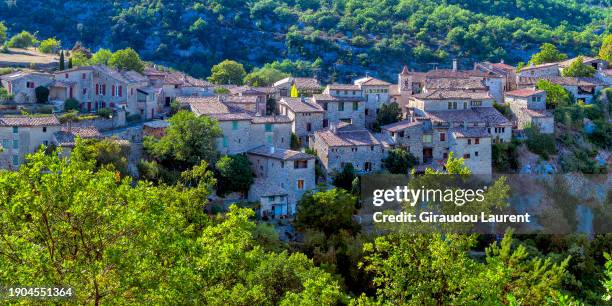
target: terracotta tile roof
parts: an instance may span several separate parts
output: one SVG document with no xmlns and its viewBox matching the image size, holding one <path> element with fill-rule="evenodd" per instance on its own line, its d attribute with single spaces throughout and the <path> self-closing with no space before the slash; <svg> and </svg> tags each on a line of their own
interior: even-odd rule
<svg viewBox="0 0 612 306">
<path fill-rule="evenodd" d="M 264 145 L 250 150 L 246 153 L 250 154 L 262 156 L 277 159 L 286 161 L 301 160 L 309 160 L 314 159 L 314 156 L 303 152 L 286 149 L 275 148 L 269 147 Z"/>
<path fill-rule="evenodd" d="M 228 103 L 243 104 L 254 104 L 256 103 L 258 98 L 257 96 L 248 95 L 246 96 L 228 96 L 221 98 L 221 101 Z"/>
<path fill-rule="evenodd" d="M 422 93 L 414 95 L 413 97 L 418 99 L 427 100 L 436 100 L 459 99 L 482 100 L 492 99 L 488 91 L 476 90 L 478 91 L 464 90 L 450 90 L 442 89 L 440 90 L 433 90 L 426 93 Z"/>
<path fill-rule="evenodd" d="M 528 97 L 539 94 L 544 93 L 546 92 L 542 90 L 539 90 L 526 88 L 524 89 L 519 89 L 511 91 L 505 93 L 505 95 L 509 96 L 520 97 Z"/>
<path fill-rule="evenodd" d="M 143 125 L 150 128 L 166 128 L 169 126 L 169 122 L 168 122 L 164 120 L 153 120 L 155 121 L 145 122 Z"/>
<path fill-rule="evenodd" d="M 434 122 L 461 123 L 465 122 L 472 123 L 483 122 L 487 124 L 488 126 L 511 125 L 511 122 L 500 113 L 494 107 L 476 107 L 471 109 L 461 110 L 434 111 L 426 112 L 426 118 L 427 118 Z"/>
<path fill-rule="evenodd" d="M 278 89 L 274 87 L 268 86 L 270 87 L 252 87 L 256 90 L 269 95 L 272 94 L 278 93 Z"/>
<path fill-rule="evenodd" d="M 365 77 L 354 81 L 354 84 L 362 86 L 387 86 L 391 85 L 391 83 L 372 77 Z"/>
<path fill-rule="evenodd" d="M 54 116 L 28 116 L 22 115 L 20 116 L 8 116 L 0 117 L 0 126 L 5 127 L 28 127 L 51 126 L 60 125 L 59 120 Z"/>
<path fill-rule="evenodd" d="M 436 69 L 426 72 L 425 74 L 427 78 L 461 78 L 478 77 L 482 78 L 489 77 L 496 77 L 496 75 L 490 72 L 486 72 L 475 70 L 463 70 L 441 69 Z"/>
<path fill-rule="evenodd" d="M 381 129 L 386 130 L 393 132 L 397 132 L 411 127 L 422 126 L 422 122 L 418 121 L 414 121 L 410 119 L 406 119 L 398 122 L 386 125 L 381 127 Z"/>
<path fill-rule="evenodd" d="M 603 82 L 595 78 L 571 77 L 558 77 L 520 77 L 518 83 L 520 86 L 534 85 L 540 80 L 546 80 L 552 83 L 564 86 L 601 86 L 605 85 Z"/>
<path fill-rule="evenodd" d="M 521 68 L 521 71 L 528 70 L 546 68 L 551 67 L 558 66 L 558 63 L 543 63 L 545 64 L 534 65 L 524 66 L 525 67 Z"/>
<path fill-rule="evenodd" d="M 0 76 L 0 79 L 5 80 L 15 80 L 20 79 L 25 77 L 36 76 L 40 76 L 44 77 L 53 78 L 53 74 L 40 72 L 32 71 L 16 71 Z"/>
<path fill-rule="evenodd" d="M 219 121 L 248 121 L 252 120 L 252 116 L 250 114 L 243 112 L 233 112 L 235 113 L 230 113 L 214 114 L 206 115 L 208 116 L 215 119 Z"/>
<path fill-rule="evenodd" d="M 391 147 L 395 145 L 395 141 L 390 136 L 385 134 L 378 133 L 376 134 L 375 135 L 376 139 L 380 142 L 383 147 L 387 148 Z"/>
<path fill-rule="evenodd" d="M 505 70 L 511 72 L 516 71 L 516 67 L 503 63 L 492 63 L 491 66 L 500 69 Z"/>
<path fill-rule="evenodd" d="M 463 129 L 451 129 L 450 131 L 456 139 L 457 138 L 489 138 L 491 137 L 486 128 L 482 128 L 472 127 L 471 128 Z"/>
<path fill-rule="evenodd" d="M 264 116 L 260 116 L 254 115 L 256 116 L 252 116 L 252 123 L 256 124 L 269 123 L 292 123 L 292 121 L 289 117 L 282 115 Z"/>
<path fill-rule="evenodd" d="M 130 71 L 132 70 L 128 71 L 124 71 L 120 72 L 124 79 L 126 79 L 128 83 L 134 83 L 147 82 L 148 80 L 146 77 L 139 73 L 135 71 Z"/>
<path fill-rule="evenodd" d="M 427 79 L 425 87 L 429 90 L 439 89 L 454 90 L 480 90 L 484 91 L 488 90 L 487 86 L 485 85 L 483 80 L 477 79 L 472 79 L 468 78 L 466 79 L 444 78 L 434 78 L 432 79 Z"/>
<path fill-rule="evenodd" d="M 230 95 L 234 95 L 233 96 L 241 94 L 244 95 L 265 95 L 266 93 L 267 92 L 259 91 L 258 89 L 248 86 L 240 86 L 232 88 L 229 89 Z"/>
<path fill-rule="evenodd" d="M 283 97 L 280 101 L 281 104 L 285 105 L 295 113 L 314 113 L 312 112 L 320 113 L 324 112 L 323 108 L 319 105 L 313 102 L 309 99 L 295 98 Z"/>
<path fill-rule="evenodd" d="M 290 85 L 294 82 L 299 91 L 300 90 L 319 90 L 321 89 L 321 85 L 319 81 L 318 80 L 314 78 L 294 77 L 288 77 L 286 78 L 278 81 L 273 85 L 276 87 L 280 86 L 287 83 Z"/>
<path fill-rule="evenodd" d="M 334 90 L 360 90 L 360 88 L 358 85 L 348 84 L 329 84 L 328 86 L 327 84 L 327 89 Z"/>
<path fill-rule="evenodd" d="M 573 58 L 558 62 L 559 67 L 564 68 L 565 68 L 571 65 L 571 63 L 577 59 L 579 57 L 575 57 Z M 599 59 L 591 57 L 586 56 L 582 56 L 583 58 L 583 62 L 584 64 L 588 64 L 599 61 Z"/>
<path fill-rule="evenodd" d="M 263 178 L 256 178 L 254 182 L 250 187 L 249 194 L 253 194 L 259 197 L 264 197 L 282 195 L 288 195 L 287 190 L 279 185 L 274 184 L 270 184 L 269 181 Z"/>
<path fill-rule="evenodd" d="M 553 117 L 553 114 L 550 112 L 546 110 L 536 110 L 525 108 L 521 108 L 521 110 L 528 114 L 530 117 L 539 118 Z"/>
<path fill-rule="evenodd" d="M 231 112 L 228 106 L 220 102 L 218 97 L 215 96 L 209 97 L 183 96 L 181 96 L 176 98 L 177 102 L 178 102 L 182 105 L 188 105 L 192 111 L 197 115 L 201 115 L 222 114 Z"/>
<path fill-rule="evenodd" d="M 76 141 L 77 136 L 78 136 L 84 139 L 91 138 L 100 138 L 101 136 L 100 132 L 96 128 L 90 127 L 74 127 L 70 128 L 62 128 L 59 132 L 53 133 L 58 146 L 70 147 L 74 146 Z"/>
<path fill-rule="evenodd" d="M 381 145 L 380 141 L 375 137 L 372 133 L 365 129 L 342 131 L 336 131 L 335 133 L 328 129 L 315 132 L 316 137 L 320 137 L 328 146 L 332 147 L 355 146 L 362 146 Z"/>
</svg>

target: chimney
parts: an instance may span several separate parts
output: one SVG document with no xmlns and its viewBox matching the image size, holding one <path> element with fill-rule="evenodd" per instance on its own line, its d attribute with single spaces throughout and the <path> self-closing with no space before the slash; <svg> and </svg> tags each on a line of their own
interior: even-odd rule
<svg viewBox="0 0 612 306">
<path fill-rule="evenodd" d="M 458 61 L 455 57 L 452 62 L 452 69 L 453 71 L 457 71 L 458 69 Z"/>
<path fill-rule="evenodd" d="M 338 127 L 338 123 L 336 122 L 332 122 L 329 124 L 329 128 L 331 132 L 335 134 L 336 132 L 337 134 Z"/>
<path fill-rule="evenodd" d="M 270 154 L 274 154 L 275 152 L 275 147 L 274 146 L 270 146 L 269 148 L 269 152 Z"/>
<path fill-rule="evenodd" d="M 504 59 L 501 59 L 500 62 L 502 64 L 504 64 Z"/>
</svg>

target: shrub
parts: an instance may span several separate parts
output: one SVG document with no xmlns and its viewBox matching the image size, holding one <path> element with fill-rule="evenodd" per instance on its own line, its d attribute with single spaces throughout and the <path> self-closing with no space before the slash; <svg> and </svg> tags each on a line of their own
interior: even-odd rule
<svg viewBox="0 0 612 306">
<path fill-rule="evenodd" d="M 499 103 L 495 102 L 493 105 L 495 109 L 499 111 L 503 116 L 509 119 L 512 119 L 512 114 L 510 108 L 510 106 L 504 103 Z"/>
<path fill-rule="evenodd" d="M 73 98 L 68 98 L 64 103 L 64 111 L 69 112 L 74 110 L 78 110 L 80 109 L 80 105 L 79 101 Z"/>
<path fill-rule="evenodd" d="M 130 115 L 126 116 L 126 121 L 128 122 L 132 122 L 141 121 L 141 115 L 139 114 L 128 114 Z"/>
<path fill-rule="evenodd" d="M 516 170 L 518 167 L 518 156 L 517 149 L 518 143 L 514 141 L 509 143 L 500 143 L 492 145 L 492 160 L 494 168 L 499 171 L 503 171 Z"/>
<path fill-rule="evenodd" d="M 0 75 L 3 75 L 8 74 L 14 71 L 14 69 L 9 67 L 4 67 L 0 68 Z"/>
<path fill-rule="evenodd" d="M 40 42 L 39 51 L 43 53 L 54 53 L 59 49 L 60 45 L 60 41 L 54 38 L 49 38 Z"/>
<path fill-rule="evenodd" d="M 17 34 L 10 39 L 8 43 L 7 42 L 8 47 L 19 48 L 26 48 L 35 46 L 38 42 L 38 41 L 35 36 L 30 33 L 26 31 L 22 31 L 21 33 Z"/>
<path fill-rule="evenodd" d="M 52 114 L 53 112 L 53 107 L 49 105 L 45 105 L 38 108 L 37 112 L 43 114 Z"/>
<path fill-rule="evenodd" d="M 107 107 L 98 109 L 97 114 L 99 116 L 103 118 L 110 118 L 113 112 L 110 108 L 105 108 Z"/>
<path fill-rule="evenodd" d="M 556 148 L 554 135 L 540 134 L 537 130 L 532 128 L 525 129 L 527 138 L 526 142 L 527 146 L 530 151 L 539 155 L 544 159 L 548 160 L 550 154 L 556 154 Z"/>
</svg>

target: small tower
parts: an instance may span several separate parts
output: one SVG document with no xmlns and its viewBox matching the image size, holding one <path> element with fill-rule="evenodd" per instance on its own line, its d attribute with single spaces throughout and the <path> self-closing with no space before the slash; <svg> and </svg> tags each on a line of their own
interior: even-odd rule
<svg viewBox="0 0 612 306">
<path fill-rule="evenodd" d="M 408 95 L 412 95 L 413 92 L 412 87 L 412 76 L 409 71 L 407 65 L 404 65 L 402 70 L 400 74 L 398 76 L 398 84 L 399 90 L 401 94 L 407 93 Z"/>
</svg>

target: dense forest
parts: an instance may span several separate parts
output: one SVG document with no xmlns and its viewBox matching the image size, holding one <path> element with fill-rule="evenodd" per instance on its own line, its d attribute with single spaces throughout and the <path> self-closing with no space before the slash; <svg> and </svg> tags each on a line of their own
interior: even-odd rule
<svg viewBox="0 0 612 306">
<path fill-rule="evenodd" d="M 347 80 L 367 72 L 391 79 L 403 63 L 418 69 L 425 69 L 437 64 L 445 67 L 454 56 L 460 58 L 463 65 L 468 66 L 475 60 L 505 60 L 512 63 L 524 62 L 543 42 L 552 42 L 567 54 L 594 54 L 601 43 L 602 35 L 609 31 L 612 17 L 609 0 L 391 0 L 371 1 L 361 0 L 147 0 L 98 1 L 14 0 L 0 2 L 0 20 L 4 21 L 12 35 L 22 30 L 37 31 L 39 37 L 57 37 L 67 49 L 77 41 L 94 50 L 102 47 L 114 50 L 131 47 L 137 50 L 145 59 L 165 64 L 198 76 L 205 76 L 213 65 L 227 58 L 245 63 L 250 68 L 286 59 L 318 63 L 303 73 L 335 80 Z"/>
</svg>

